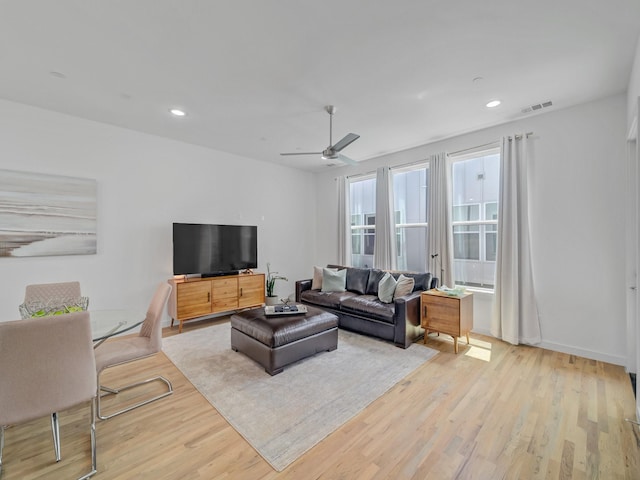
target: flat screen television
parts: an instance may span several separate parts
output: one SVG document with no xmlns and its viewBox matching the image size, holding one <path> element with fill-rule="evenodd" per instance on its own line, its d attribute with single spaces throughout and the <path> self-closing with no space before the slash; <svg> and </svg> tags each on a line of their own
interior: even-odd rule
<svg viewBox="0 0 640 480">
<path fill-rule="evenodd" d="M 212 276 L 236 273 L 241 270 L 257 268 L 257 226 L 200 224 L 173 223 L 173 265 L 174 275 L 200 274 L 204 276 Z"/>
</svg>

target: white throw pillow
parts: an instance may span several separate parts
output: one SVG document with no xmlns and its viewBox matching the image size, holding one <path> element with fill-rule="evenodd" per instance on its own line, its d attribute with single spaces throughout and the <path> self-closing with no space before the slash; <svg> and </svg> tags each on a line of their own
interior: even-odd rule
<svg viewBox="0 0 640 480">
<path fill-rule="evenodd" d="M 392 303 L 394 294 L 397 282 L 391 274 L 387 272 L 380 281 L 378 287 L 378 297 L 381 302 L 386 303 Z"/>
<path fill-rule="evenodd" d="M 313 275 L 311 289 L 314 290 L 321 290 L 322 288 L 323 272 L 323 267 L 315 266 L 313 268 Z M 336 271 L 337 269 L 332 268 L 328 270 Z"/>
<path fill-rule="evenodd" d="M 321 292 L 344 292 L 346 289 L 346 276 L 347 270 L 345 269 L 340 270 L 323 268 L 323 272 L 322 287 Z"/>
<path fill-rule="evenodd" d="M 322 272 L 322 267 L 317 266 L 313 266 L 313 277 L 312 282 L 311 289 L 316 290 L 320 290 L 322 287 L 322 281 L 323 277 Z"/>
<path fill-rule="evenodd" d="M 414 289 L 415 282 L 414 278 L 405 276 L 401 274 L 398 279 L 394 294 L 393 295 L 394 300 L 397 298 L 408 295 L 413 292 L 413 287 Z"/>
</svg>

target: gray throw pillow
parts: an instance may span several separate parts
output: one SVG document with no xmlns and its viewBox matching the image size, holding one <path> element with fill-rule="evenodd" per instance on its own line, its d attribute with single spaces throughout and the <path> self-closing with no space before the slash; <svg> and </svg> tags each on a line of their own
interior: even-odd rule
<svg viewBox="0 0 640 480">
<path fill-rule="evenodd" d="M 336 271 L 331 269 L 323 268 L 323 274 L 321 292 L 344 292 L 346 285 L 346 269 Z"/>
<path fill-rule="evenodd" d="M 397 282 L 391 274 L 387 272 L 380 281 L 378 287 L 378 297 L 381 302 L 386 303 L 392 303 Z"/>
<path fill-rule="evenodd" d="M 393 296 L 394 299 L 408 295 L 413 292 L 414 284 L 415 283 L 414 278 L 407 277 L 401 274 L 398 279 Z"/>
</svg>

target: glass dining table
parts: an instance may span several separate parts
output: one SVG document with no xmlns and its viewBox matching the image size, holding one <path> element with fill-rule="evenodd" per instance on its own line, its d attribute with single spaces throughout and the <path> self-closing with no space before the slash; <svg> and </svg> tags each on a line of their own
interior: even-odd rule
<svg viewBox="0 0 640 480">
<path fill-rule="evenodd" d="M 133 310 L 89 310 L 94 348 L 96 348 L 109 338 L 134 329 L 142 324 L 145 318 L 145 314 L 139 311 Z"/>
</svg>

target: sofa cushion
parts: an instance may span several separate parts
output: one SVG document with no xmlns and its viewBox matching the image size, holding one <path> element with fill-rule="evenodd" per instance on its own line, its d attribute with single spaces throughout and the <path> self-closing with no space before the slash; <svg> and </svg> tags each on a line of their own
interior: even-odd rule
<svg viewBox="0 0 640 480">
<path fill-rule="evenodd" d="M 393 301 L 394 293 L 396 289 L 397 282 L 391 274 L 387 272 L 379 282 L 378 291 L 378 298 L 381 302 L 386 303 L 390 303 Z"/>
<path fill-rule="evenodd" d="M 342 292 L 346 290 L 346 270 L 335 270 L 324 268 L 323 271 L 323 276 L 321 292 Z"/>
<path fill-rule="evenodd" d="M 300 295 L 300 301 L 305 303 L 338 310 L 340 309 L 341 302 L 345 299 L 358 295 L 352 292 L 324 292 L 317 290 L 305 290 Z"/>
<path fill-rule="evenodd" d="M 379 283 L 382 279 L 386 272 L 378 269 L 371 269 L 369 275 L 367 286 L 366 295 L 373 295 L 378 296 L 378 287 Z"/>
<path fill-rule="evenodd" d="M 387 304 L 380 301 L 377 296 L 371 295 L 356 295 L 351 297 L 343 299 L 341 303 L 341 310 L 346 313 L 352 313 L 388 323 L 394 324 L 395 307 L 394 303 Z"/>
<path fill-rule="evenodd" d="M 413 278 L 405 276 L 401 274 L 398 278 L 395 290 L 393 295 L 393 299 L 405 296 L 411 294 L 413 290 L 415 282 Z"/>
<path fill-rule="evenodd" d="M 369 275 L 370 269 L 362 268 L 348 267 L 346 275 L 346 290 L 351 291 L 355 293 L 361 294 L 365 294 L 367 291 L 367 286 Z"/>
<path fill-rule="evenodd" d="M 431 273 L 424 273 L 402 272 L 394 272 L 394 278 L 398 279 L 400 275 L 404 275 L 406 277 L 413 278 L 415 283 L 412 291 L 422 291 L 429 290 L 432 278 Z"/>
</svg>

